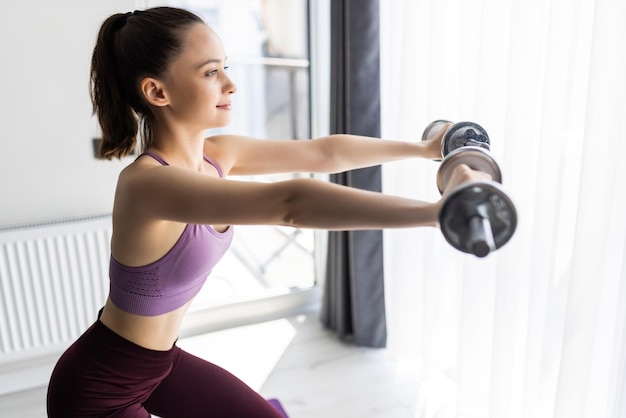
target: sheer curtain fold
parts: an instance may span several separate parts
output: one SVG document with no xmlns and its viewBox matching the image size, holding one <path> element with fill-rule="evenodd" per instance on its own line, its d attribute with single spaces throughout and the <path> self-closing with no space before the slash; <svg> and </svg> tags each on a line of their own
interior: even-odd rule
<svg viewBox="0 0 626 418">
<path fill-rule="evenodd" d="M 492 153 L 502 167 L 505 188 L 516 203 L 520 221 L 515 236 L 504 248 L 482 260 L 453 251 L 436 230 L 385 231 L 385 268 L 390 350 L 403 355 L 417 356 L 422 361 L 424 382 L 416 404 L 418 417 L 626 417 L 626 338 L 626 264 L 624 260 L 626 237 L 626 72 L 626 3 L 612 0 L 458 0 L 424 1 L 400 0 L 381 4 L 382 136 L 419 141 L 423 127 L 433 119 L 472 120 L 484 126 L 491 136 Z M 400 163 L 383 167 L 383 191 L 433 200 L 439 198 L 434 185 L 437 163 Z"/>
</svg>

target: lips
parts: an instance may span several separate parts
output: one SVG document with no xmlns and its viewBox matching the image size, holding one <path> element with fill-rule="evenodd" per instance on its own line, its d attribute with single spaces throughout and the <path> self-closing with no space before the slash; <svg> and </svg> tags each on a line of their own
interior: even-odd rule
<svg viewBox="0 0 626 418">
<path fill-rule="evenodd" d="M 222 110 L 231 110 L 231 103 L 224 103 L 226 104 L 222 104 L 215 106 L 218 108 Z"/>
</svg>

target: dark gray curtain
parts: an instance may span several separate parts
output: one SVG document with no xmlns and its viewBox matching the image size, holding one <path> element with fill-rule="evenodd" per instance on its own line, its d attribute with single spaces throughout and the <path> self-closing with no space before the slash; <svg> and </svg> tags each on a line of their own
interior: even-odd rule
<svg viewBox="0 0 626 418">
<path fill-rule="evenodd" d="M 331 132 L 380 137 L 379 4 L 379 0 L 331 0 Z M 340 338 L 362 346 L 381 347 L 386 346 L 386 327 L 384 297 L 383 256 L 382 230 L 370 231 L 329 232 L 328 256 L 321 319 L 323 324 L 337 333 Z M 332 175 L 330 181 L 347 186 L 374 191 L 381 191 L 381 170 L 379 166 Z"/>
</svg>

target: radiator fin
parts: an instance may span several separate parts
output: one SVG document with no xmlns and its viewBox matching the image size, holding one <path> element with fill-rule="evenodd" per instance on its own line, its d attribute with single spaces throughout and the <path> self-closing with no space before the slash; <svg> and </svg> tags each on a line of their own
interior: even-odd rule
<svg viewBox="0 0 626 418">
<path fill-rule="evenodd" d="M 70 220 L 52 224 L 44 224 L 0 230 L 0 364 L 12 361 L 34 358 L 48 352 L 53 353 L 70 344 L 95 320 L 97 312 L 104 304 L 108 291 L 108 265 L 110 253 L 111 219 L 109 215 L 86 219 Z"/>
</svg>

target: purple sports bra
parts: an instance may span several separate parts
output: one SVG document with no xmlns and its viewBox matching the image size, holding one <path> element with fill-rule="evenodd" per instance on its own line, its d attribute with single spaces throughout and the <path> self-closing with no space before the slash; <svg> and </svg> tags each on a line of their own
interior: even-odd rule
<svg viewBox="0 0 626 418">
<path fill-rule="evenodd" d="M 233 227 L 229 226 L 222 234 L 208 225 L 188 224 L 177 242 L 162 258 L 150 264 L 139 267 L 129 267 L 117 262 L 111 255 L 110 264 L 110 299 L 120 309 L 137 315 L 154 316 L 172 311 L 184 305 L 198 293 L 212 270 L 230 246 L 233 236 Z M 205 156 L 205 160 L 215 167 L 221 178 L 223 173 L 216 163 Z M 157 156 L 146 151 L 143 155 L 148 155 L 165 165 L 169 164 Z"/>
</svg>

